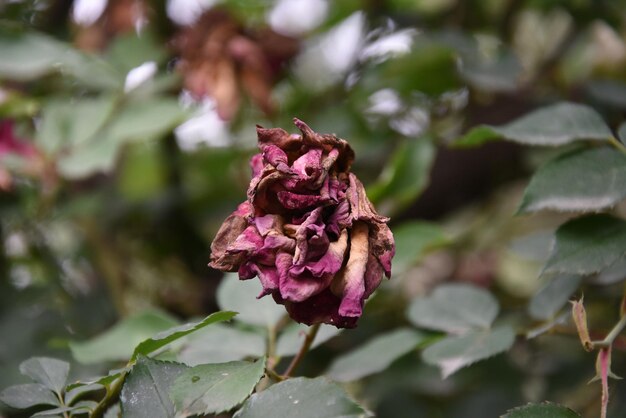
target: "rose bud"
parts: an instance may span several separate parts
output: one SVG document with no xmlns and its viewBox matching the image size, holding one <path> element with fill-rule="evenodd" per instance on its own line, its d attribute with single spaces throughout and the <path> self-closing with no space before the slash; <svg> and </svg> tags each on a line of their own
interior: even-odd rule
<svg viewBox="0 0 626 418">
<path fill-rule="evenodd" d="M 314 132 L 302 121 L 294 119 L 302 135 L 290 134 L 280 128 L 272 129 L 257 128 L 260 153 L 251 158 L 253 176 L 247 194 L 248 198 L 222 225 L 211 247 L 211 267 L 224 271 L 237 271 L 241 280 L 246 280 L 258 276 L 264 289 L 259 297 L 271 295 L 276 302 L 285 306 L 289 314 L 295 321 L 307 324 L 328 323 L 340 328 L 354 327 L 362 313 L 364 302 L 380 284 L 383 274 L 390 278 L 391 260 L 395 252 L 393 236 L 387 225 L 388 219 L 377 214 L 367 197 L 362 183 L 349 170 L 355 155 L 347 142 L 332 135 L 322 135 Z"/>
</svg>

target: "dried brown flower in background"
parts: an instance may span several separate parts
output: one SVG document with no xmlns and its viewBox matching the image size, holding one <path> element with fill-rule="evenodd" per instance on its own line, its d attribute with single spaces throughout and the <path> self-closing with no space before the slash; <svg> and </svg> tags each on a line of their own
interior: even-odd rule
<svg viewBox="0 0 626 418">
<path fill-rule="evenodd" d="M 107 5 L 101 16 L 90 26 L 80 28 L 76 36 L 75 41 L 76 45 L 81 49 L 88 51 L 101 51 L 106 47 L 111 39 L 118 35 L 130 33 L 138 30 L 146 23 L 148 14 L 148 8 L 146 2 L 142 0 L 108 0 Z"/>
<path fill-rule="evenodd" d="M 174 40 L 174 47 L 181 57 L 178 67 L 184 78 L 184 86 L 197 98 L 208 96 L 215 100 L 219 116 L 225 120 L 232 119 L 239 109 L 242 91 L 266 114 L 272 114 L 271 89 L 285 62 L 298 52 L 298 41 L 266 29 L 250 30 L 244 27 L 227 11 L 219 9 L 211 9 L 203 14 L 193 25 L 183 28 Z"/>
</svg>

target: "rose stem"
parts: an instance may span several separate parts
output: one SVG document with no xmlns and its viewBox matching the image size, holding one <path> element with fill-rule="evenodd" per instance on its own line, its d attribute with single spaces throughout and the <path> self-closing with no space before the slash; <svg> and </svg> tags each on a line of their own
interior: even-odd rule
<svg viewBox="0 0 626 418">
<path fill-rule="evenodd" d="M 320 324 L 316 324 L 311 327 L 310 331 L 306 334 L 305 339 L 298 353 L 293 359 L 289 365 L 283 376 L 285 379 L 291 376 L 310 348 L 320 327 Z"/>
</svg>

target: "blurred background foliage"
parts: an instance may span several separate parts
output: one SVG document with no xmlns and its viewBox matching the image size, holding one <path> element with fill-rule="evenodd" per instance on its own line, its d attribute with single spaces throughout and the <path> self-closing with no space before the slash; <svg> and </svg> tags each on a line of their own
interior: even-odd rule
<svg viewBox="0 0 626 418">
<path fill-rule="evenodd" d="M 526 331 L 555 313 L 525 314 L 527 303 L 543 284 L 537 277 L 548 254 L 553 230 L 569 216 L 551 212 L 513 217 L 530 173 L 564 149 L 530 149 L 514 143 L 490 142 L 475 148 L 456 148 L 453 142 L 474 125 L 506 123 L 542 105 L 564 100 L 588 103 L 601 113 L 610 126 L 616 129 L 626 110 L 626 2 L 621 0 L 340 0 L 215 1 L 205 0 L 5 0 L 0 2 L 0 304 L 0 388 L 22 381 L 17 364 L 33 355 L 49 355 L 73 361 L 73 378 L 103 373 L 117 358 L 96 358 L 110 363 L 85 365 L 75 362 L 68 348 L 99 334 L 122 319 L 149 310 L 157 331 L 183 319 L 202 316 L 218 309 L 216 293 L 222 274 L 207 268 L 209 245 L 222 220 L 244 199 L 249 177 L 248 159 L 255 151 L 255 126 L 292 128 L 292 117 L 299 117 L 319 132 L 331 132 L 349 140 L 358 155 L 354 167 L 380 212 L 391 217 L 398 250 L 392 277 L 371 300 L 358 329 L 337 335 L 311 353 L 302 372 L 314 376 L 327 369 L 333 358 L 376 335 L 406 324 L 405 309 L 413 298 L 428 294 L 438 284 L 453 281 L 489 288 L 500 302 L 500 321 Z M 593 362 L 579 347 L 572 327 L 564 325 L 560 331 L 519 342 L 507 353 L 461 371 L 445 380 L 413 350 L 385 370 L 346 387 L 380 417 L 494 417 L 524 402 L 551 399 L 574 408 L 587 417 L 597 416 L 600 400 L 599 387 L 585 384 L 593 374 Z M 625 271 L 623 264 L 604 276 L 585 279 L 584 289 L 599 330 L 610 327 Z M 626 384 L 612 385 L 612 416 L 619 417 L 626 406 Z M 196 355 L 220 357 L 220 353 L 186 351 L 185 360 L 193 363 Z M 612 367 L 619 375 L 626 363 L 619 351 Z M 228 330 L 219 338 L 205 343 L 228 342 Z M 246 346 L 256 354 L 254 332 Z"/>
</svg>

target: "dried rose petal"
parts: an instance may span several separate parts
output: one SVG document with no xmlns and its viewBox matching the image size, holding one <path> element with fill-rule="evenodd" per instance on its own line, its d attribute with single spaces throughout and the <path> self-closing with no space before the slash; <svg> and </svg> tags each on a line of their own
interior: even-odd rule
<svg viewBox="0 0 626 418">
<path fill-rule="evenodd" d="M 262 296 L 271 295 L 277 303 L 283 304 L 293 319 L 304 324 L 329 323 L 341 328 L 354 327 L 362 313 L 364 302 L 380 284 L 383 275 L 391 276 L 391 260 L 395 252 L 393 236 L 387 225 L 388 219 L 377 214 L 367 197 L 363 186 L 353 173 L 348 172 L 355 155 L 347 142 L 332 135 L 321 135 L 314 132 L 302 121 L 294 119 L 302 135 L 290 134 L 280 128 L 272 129 L 257 128 L 260 153 L 251 158 L 253 176 L 248 191 L 248 199 L 224 222 L 213 242 L 210 266 L 225 271 L 238 271 L 241 280 L 258 276 L 263 286 Z"/>
</svg>

